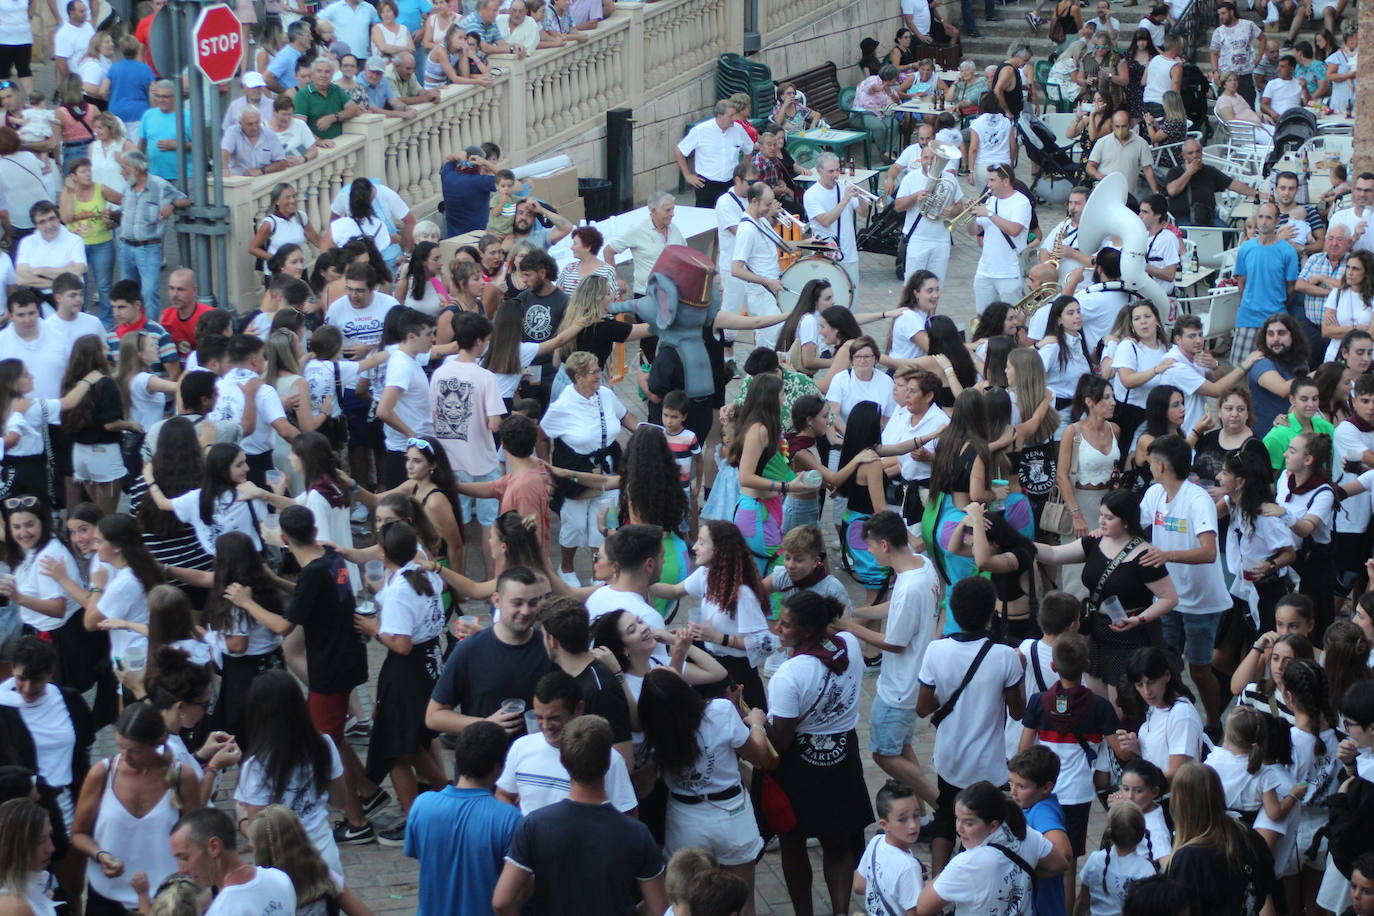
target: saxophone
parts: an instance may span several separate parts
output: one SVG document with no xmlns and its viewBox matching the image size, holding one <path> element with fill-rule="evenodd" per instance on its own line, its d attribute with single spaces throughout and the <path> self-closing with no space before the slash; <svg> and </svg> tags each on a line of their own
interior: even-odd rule
<svg viewBox="0 0 1374 916">
<path fill-rule="evenodd" d="M 1066 219 L 1057 234 L 1051 246 L 1051 251 L 1059 247 L 1063 241 L 1071 224 L 1070 220 Z M 1062 258 L 1053 254 L 1044 263 L 1054 268 L 1057 272 Z"/>
<path fill-rule="evenodd" d="M 1013 310 L 1021 313 L 1027 318 L 1045 303 L 1060 295 L 1063 286 L 1058 282 L 1053 280 L 1038 284 L 1012 306 Z M 1070 221 L 1066 219 L 1060 229 L 1050 247 L 1052 251 L 1061 244 L 1070 226 Z M 1051 255 L 1044 263 L 1057 271 L 1062 257 Z"/>
</svg>

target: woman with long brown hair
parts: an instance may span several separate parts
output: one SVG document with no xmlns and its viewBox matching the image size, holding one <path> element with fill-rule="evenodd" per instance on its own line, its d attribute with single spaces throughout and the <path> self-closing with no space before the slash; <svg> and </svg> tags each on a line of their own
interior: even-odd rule
<svg viewBox="0 0 1374 916">
<path fill-rule="evenodd" d="M 1171 811 L 1175 827 L 1174 847 L 1164 874 L 1188 888 L 1195 913 L 1229 913 L 1256 912 L 1262 908 L 1275 882 L 1273 858 L 1260 836 L 1228 813 L 1224 789 L 1216 772 L 1201 763 L 1190 761 L 1179 767 L 1171 784 Z"/>
<path fill-rule="evenodd" d="M 126 419 L 119 389 L 108 373 L 109 362 L 106 341 L 95 335 L 85 335 L 75 342 L 61 386 L 62 393 L 66 395 L 79 385 L 84 385 L 87 390 L 74 407 L 63 412 L 61 424 L 73 441 L 73 478 L 78 486 L 86 489 L 91 499 L 107 514 L 115 511 L 126 472 L 120 445 L 124 430 L 141 431 L 138 423 Z M 92 385 L 84 379 L 91 372 L 98 372 L 101 378 Z"/>
</svg>

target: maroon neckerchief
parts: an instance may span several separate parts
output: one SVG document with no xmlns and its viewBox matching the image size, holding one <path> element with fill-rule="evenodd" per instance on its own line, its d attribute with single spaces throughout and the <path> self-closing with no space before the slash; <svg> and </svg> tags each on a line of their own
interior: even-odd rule
<svg viewBox="0 0 1374 916">
<path fill-rule="evenodd" d="M 823 632 L 815 637 L 797 644 L 794 648 L 793 656 L 809 655 L 817 659 L 834 674 L 839 675 L 844 673 L 848 666 L 848 648 L 842 640 L 835 639 Z"/>
<path fill-rule="evenodd" d="M 823 561 L 818 561 L 816 565 L 808 575 L 798 580 L 794 581 L 782 591 L 795 589 L 799 591 L 811 589 L 829 575 L 828 571 Z"/>
<path fill-rule="evenodd" d="M 1289 494 L 1293 496 L 1300 496 L 1317 490 L 1324 486 L 1331 488 L 1333 495 L 1333 506 L 1339 506 L 1344 492 L 1339 488 L 1335 487 L 1326 476 L 1315 473 L 1311 475 L 1305 483 L 1300 486 L 1296 485 L 1293 473 L 1288 472 Z"/>
<path fill-rule="evenodd" d="M 1363 433 L 1374 432 L 1374 424 L 1368 423 L 1361 418 L 1358 414 L 1352 411 L 1350 415 L 1347 419 L 1358 430 Z"/>
<path fill-rule="evenodd" d="M 347 504 L 346 496 L 344 492 L 332 478 L 327 476 L 321 476 L 312 483 L 311 488 L 323 497 L 331 508 L 345 508 Z"/>
<path fill-rule="evenodd" d="M 811 448 L 816 444 L 816 438 L 800 433 L 790 433 L 784 435 L 783 438 L 787 446 L 788 451 L 788 455 L 795 456 L 801 451 Z"/>
<path fill-rule="evenodd" d="M 1050 688 L 1042 693 L 1041 698 L 1048 730 L 1064 733 L 1069 733 L 1077 730 L 1074 726 L 1085 718 L 1093 702 L 1095 694 L 1090 688 L 1081 685 L 1065 688 L 1060 680 L 1055 682 Z"/>
</svg>

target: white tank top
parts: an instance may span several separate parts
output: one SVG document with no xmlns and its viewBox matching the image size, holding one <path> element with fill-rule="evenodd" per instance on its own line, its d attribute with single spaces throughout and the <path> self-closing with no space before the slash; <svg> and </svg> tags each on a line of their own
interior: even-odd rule
<svg viewBox="0 0 1374 916">
<path fill-rule="evenodd" d="M 1115 436 L 1111 437 L 1110 453 L 1104 454 L 1092 445 L 1080 431 L 1078 446 L 1077 484 L 1088 486 L 1098 486 L 1109 482 L 1113 471 L 1120 458 L 1119 444 Z"/>
<path fill-rule="evenodd" d="M 98 848 L 111 853 L 123 861 L 125 870 L 120 877 L 108 878 L 94 859 L 87 862 L 87 878 L 90 888 L 105 897 L 132 908 L 137 906 L 137 897 L 128 879 L 139 870 L 147 873 L 150 886 L 156 888 L 168 876 L 177 871 L 177 863 L 171 852 L 168 836 L 181 814 L 174 804 L 174 789 L 169 787 L 152 809 L 141 818 L 134 817 L 115 794 L 114 788 L 122 754 L 108 760 L 108 770 L 92 834 Z M 179 780 L 180 764 L 173 764 L 172 772 Z"/>
<path fill-rule="evenodd" d="M 1172 76 L 1173 67 L 1181 63 L 1180 59 L 1171 59 L 1161 54 L 1151 58 L 1146 71 L 1143 92 L 1143 103 L 1161 103 L 1165 92 L 1173 89 Z"/>
</svg>

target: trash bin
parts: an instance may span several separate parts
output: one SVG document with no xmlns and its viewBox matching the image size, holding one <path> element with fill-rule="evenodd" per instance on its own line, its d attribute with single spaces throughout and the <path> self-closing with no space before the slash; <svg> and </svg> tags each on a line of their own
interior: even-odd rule
<svg viewBox="0 0 1374 916">
<path fill-rule="evenodd" d="M 612 215 L 613 202 L 612 184 L 609 180 L 594 178 L 578 178 L 578 195 L 584 202 L 586 218 L 591 221 L 600 221 L 606 219 Z"/>
</svg>

